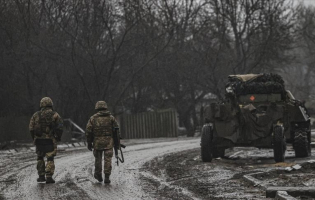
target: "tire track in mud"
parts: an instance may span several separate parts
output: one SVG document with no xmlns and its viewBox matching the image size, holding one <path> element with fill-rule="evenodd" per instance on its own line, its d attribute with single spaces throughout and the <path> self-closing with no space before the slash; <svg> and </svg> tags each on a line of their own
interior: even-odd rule
<svg viewBox="0 0 315 200">
<path fill-rule="evenodd" d="M 111 184 L 107 185 L 103 183 L 99 183 L 93 178 L 94 166 L 94 158 L 92 152 L 85 150 L 80 150 L 68 152 L 60 155 L 55 158 L 55 162 L 56 168 L 54 176 L 56 183 L 52 184 L 37 183 L 36 156 L 31 154 L 29 159 L 24 158 L 26 162 L 22 163 L 18 163 L 18 157 L 10 165 L 15 167 L 7 171 L 7 175 L 0 175 L 1 180 L 15 177 L 15 181 L 0 185 L 0 191 L 6 199 L 84 199 L 102 199 L 106 198 L 113 199 L 151 199 L 150 195 L 142 190 L 140 178 L 141 174 L 140 170 L 143 164 L 156 157 L 171 153 L 199 147 L 199 139 L 193 139 L 191 140 L 185 140 L 145 144 L 130 146 L 125 150 L 125 163 L 121 164 L 117 167 L 113 156 L 113 167 L 111 179 Z"/>
<path fill-rule="evenodd" d="M 181 199 L 185 200 L 200 199 L 258 199 L 270 199 L 265 197 L 265 190 L 258 185 L 253 184 L 244 178 L 245 175 L 261 172 L 268 173 L 272 171 L 277 175 L 271 176 L 274 174 L 268 175 L 273 178 L 269 183 L 267 180 L 266 184 L 284 184 L 281 186 L 288 184 L 287 176 L 283 175 L 285 167 L 301 163 L 314 159 L 314 156 L 303 158 L 297 158 L 292 155 L 293 149 L 290 145 L 286 154 L 286 163 L 275 163 L 273 157 L 273 151 L 269 149 L 260 149 L 248 147 L 248 148 L 239 147 L 226 151 L 226 157 L 214 159 L 210 162 L 202 162 L 200 155 L 200 148 L 175 153 L 167 154 L 155 158 L 144 164 L 142 169 L 143 173 L 142 179 L 144 183 L 144 190 L 157 199 Z M 230 158 L 231 155 L 237 155 L 237 157 Z M 281 173 L 275 170 L 282 169 Z M 311 178 L 309 183 L 314 183 Z"/>
<path fill-rule="evenodd" d="M 255 188 L 250 188 L 250 193 L 243 192 L 248 189 L 248 185 L 242 180 L 242 176 L 238 177 L 238 174 L 244 170 L 234 163 L 229 164 L 224 161 L 226 160 L 215 159 L 210 163 L 205 163 L 200 160 L 200 149 L 194 149 L 176 153 L 168 154 L 154 159 L 145 164 L 144 167 L 153 176 L 143 176 L 142 178 L 147 184 L 145 190 L 158 199 L 181 199 L 185 200 L 204 199 L 262 199 L 261 194 L 263 193 Z M 156 177 L 161 177 L 160 180 L 156 180 Z"/>
</svg>

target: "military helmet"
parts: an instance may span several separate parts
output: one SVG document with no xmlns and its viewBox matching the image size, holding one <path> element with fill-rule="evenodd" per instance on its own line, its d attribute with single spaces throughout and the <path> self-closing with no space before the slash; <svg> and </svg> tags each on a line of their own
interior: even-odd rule
<svg viewBox="0 0 315 200">
<path fill-rule="evenodd" d="M 41 99 L 40 104 L 40 108 L 47 107 L 53 107 L 53 100 L 52 102 L 51 98 L 47 97 L 45 97 Z"/>
<path fill-rule="evenodd" d="M 98 101 L 95 106 L 95 110 L 107 109 L 107 103 L 104 101 Z"/>
</svg>

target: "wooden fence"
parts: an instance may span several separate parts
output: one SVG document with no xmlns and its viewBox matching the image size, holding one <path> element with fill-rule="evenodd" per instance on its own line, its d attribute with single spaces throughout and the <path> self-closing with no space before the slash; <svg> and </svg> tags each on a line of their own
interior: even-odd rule
<svg viewBox="0 0 315 200">
<path fill-rule="evenodd" d="M 120 126 L 121 134 L 122 138 L 126 139 L 143 138 L 169 137 L 178 137 L 177 122 L 177 115 L 175 110 L 165 110 L 167 111 L 155 112 L 150 112 L 142 113 L 131 115 L 125 114 L 120 117 Z"/>
</svg>

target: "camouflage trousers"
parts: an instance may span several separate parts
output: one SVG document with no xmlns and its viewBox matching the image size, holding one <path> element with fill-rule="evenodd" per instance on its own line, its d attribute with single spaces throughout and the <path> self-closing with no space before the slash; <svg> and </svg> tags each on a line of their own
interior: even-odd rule
<svg viewBox="0 0 315 200">
<path fill-rule="evenodd" d="M 106 150 L 94 150 L 93 152 L 95 159 L 95 174 L 97 175 L 101 175 L 102 173 L 102 156 L 104 151 L 104 174 L 111 174 L 112 166 L 113 149 L 108 149 Z"/>
<path fill-rule="evenodd" d="M 43 176 L 46 175 L 46 177 L 52 177 L 54 173 L 55 169 L 54 158 L 56 156 L 57 150 L 57 145 L 58 144 L 54 143 L 54 151 L 46 153 L 38 151 L 36 151 L 37 157 L 37 168 L 38 174 L 39 176 Z M 47 158 L 47 162 L 45 166 L 45 164 L 44 158 L 46 157 Z"/>
</svg>

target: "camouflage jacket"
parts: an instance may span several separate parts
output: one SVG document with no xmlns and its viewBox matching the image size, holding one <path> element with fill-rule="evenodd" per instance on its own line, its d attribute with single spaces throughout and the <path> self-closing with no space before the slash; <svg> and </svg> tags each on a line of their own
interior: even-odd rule
<svg viewBox="0 0 315 200">
<path fill-rule="evenodd" d="M 113 130 L 115 127 L 119 127 L 119 126 L 116 120 L 111 114 L 109 111 L 99 111 L 90 118 L 87 124 L 86 131 L 86 136 L 88 144 L 93 142 L 93 148 L 96 150 L 112 149 L 114 144 L 112 136 L 113 134 Z"/>
<path fill-rule="evenodd" d="M 62 119 L 57 112 L 54 111 L 50 108 L 42 108 L 41 110 L 35 113 L 34 114 L 31 118 L 29 126 L 29 129 L 31 136 L 33 139 L 40 138 L 45 139 L 43 138 L 50 139 L 61 138 L 63 131 L 63 121 Z"/>
</svg>

